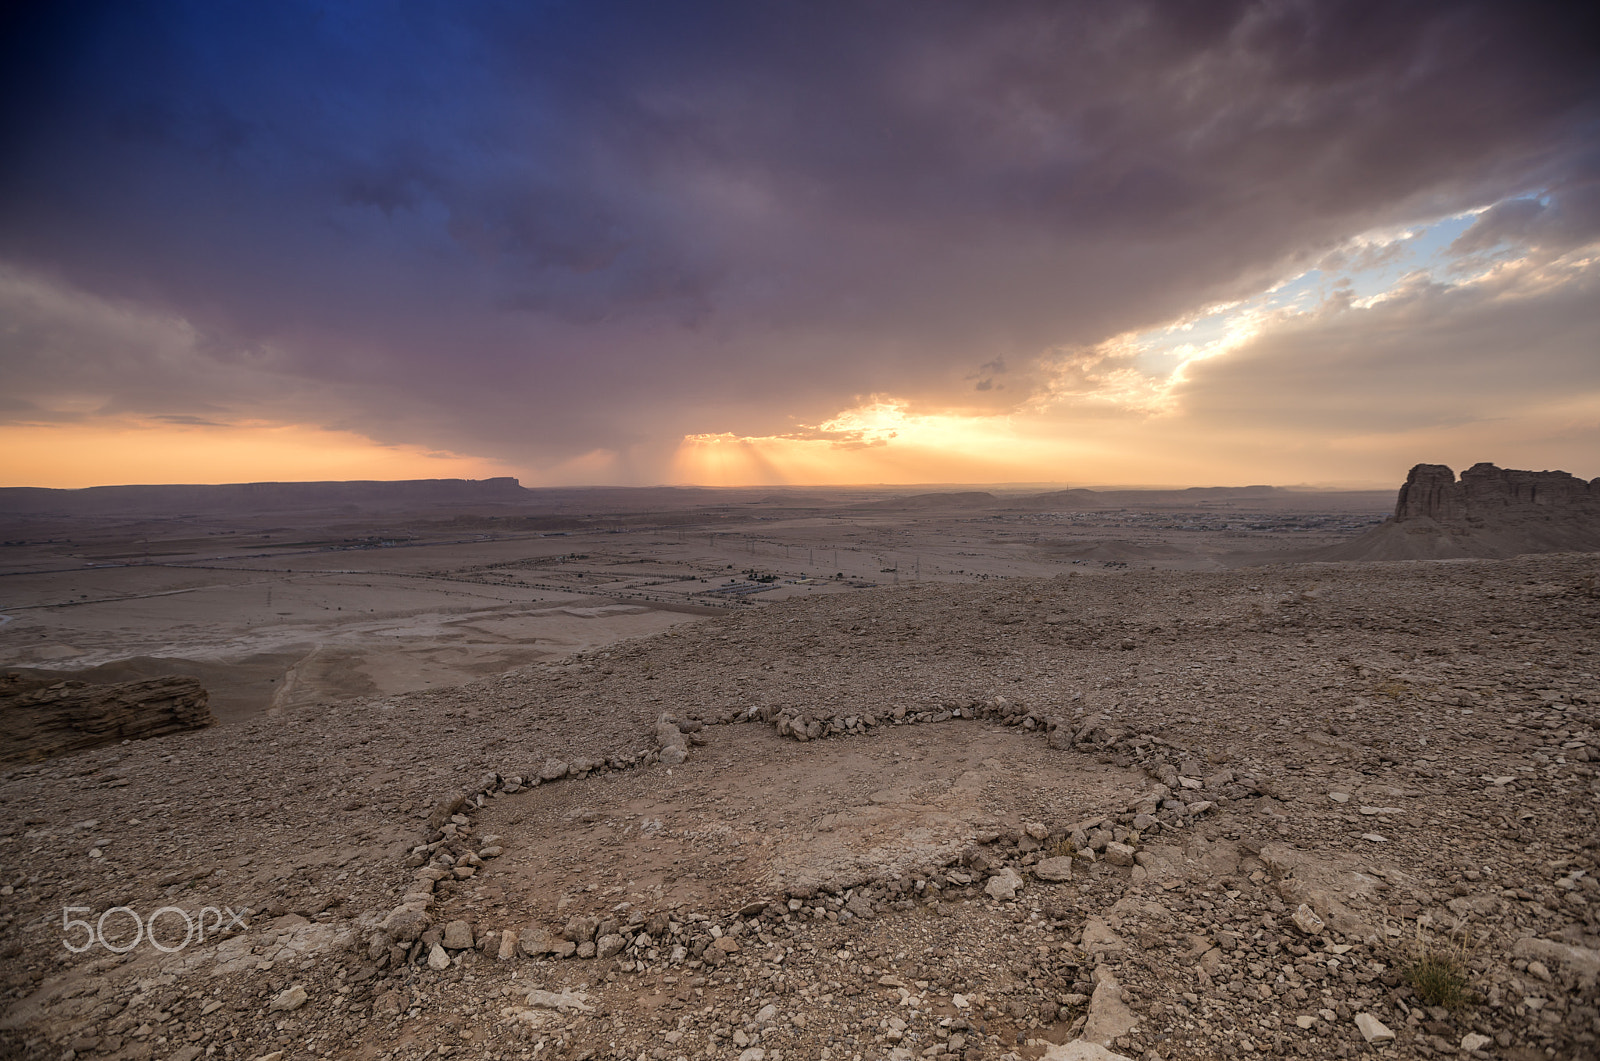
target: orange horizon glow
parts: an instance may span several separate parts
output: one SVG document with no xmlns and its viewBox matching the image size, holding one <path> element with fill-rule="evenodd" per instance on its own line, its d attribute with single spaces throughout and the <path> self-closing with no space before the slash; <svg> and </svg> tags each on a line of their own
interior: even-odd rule
<svg viewBox="0 0 1600 1061">
<path fill-rule="evenodd" d="M 0 482 L 7 486 L 70 489 L 112 485 L 209 484 L 278 481 L 389 480 L 429 478 L 487 478 L 515 473 L 494 459 L 434 451 L 417 445 L 380 443 L 358 433 L 306 425 L 252 421 L 228 425 L 178 424 L 142 421 L 100 423 L 0 425 Z"/>
</svg>

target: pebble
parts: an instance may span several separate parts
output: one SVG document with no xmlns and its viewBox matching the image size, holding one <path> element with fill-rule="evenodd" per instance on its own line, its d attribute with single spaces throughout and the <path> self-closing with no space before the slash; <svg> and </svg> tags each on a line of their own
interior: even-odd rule
<svg viewBox="0 0 1600 1061">
<path fill-rule="evenodd" d="M 296 1010 L 303 1006 L 308 999 L 308 995 L 303 986 L 296 984 L 282 992 L 273 999 L 269 1006 L 269 1011 L 283 1011 L 287 1012 Z"/>
<path fill-rule="evenodd" d="M 1306 935 L 1311 936 L 1322 934 L 1326 927 L 1324 920 L 1307 904 L 1300 904 L 1292 916 L 1292 921 L 1299 930 Z"/>
<path fill-rule="evenodd" d="M 1032 868 L 1035 876 L 1042 880 L 1052 882 L 1061 882 L 1073 880 L 1073 872 L 1072 859 L 1066 855 L 1042 860 Z"/>
<path fill-rule="evenodd" d="M 1368 1043 L 1386 1042 L 1394 1039 L 1394 1032 L 1371 1014 L 1363 1012 L 1354 1015 L 1354 1021 L 1363 1036 Z"/>
<path fill-rule="evenodd" d="M 474 942 L 471 926 L 463 920 L 451 920 L 445 927 L 442 942 L 444 947 L 449 950 L 469 950 L 473 948 Z"/>
<path fill-rule="evenodd" d="M 1014 900 L 1017 890 L 1024 884 L 1022 879 L 1011 867 L 1006 867 L 990 878 L 985 887 L 985 893 L 992 898 L 1005 901 Z"/>
</svg>

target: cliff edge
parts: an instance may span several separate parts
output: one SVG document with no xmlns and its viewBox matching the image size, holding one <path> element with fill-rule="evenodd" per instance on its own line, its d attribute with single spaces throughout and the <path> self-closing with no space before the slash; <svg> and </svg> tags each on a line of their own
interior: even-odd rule
<svg viewBox="0 0 1600 1061">
<path fill-rule="evenodd" d="M 206 690 L 192 677 L 175 676 L 106 685 L 94 685 L 79 681 L 40 681 L 15 672 L 0 673 L 0 763 L 32 762 L 124 740 L 150 738 L 212 725 L 215 720 L 208 706 Z"/>
</svg>

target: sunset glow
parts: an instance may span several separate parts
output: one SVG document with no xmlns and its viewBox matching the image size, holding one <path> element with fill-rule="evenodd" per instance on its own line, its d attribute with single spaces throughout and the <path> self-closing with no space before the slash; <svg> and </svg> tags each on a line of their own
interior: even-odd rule
<svg viewBox="0 0 1600 1061">
<path fill-rule="evenodd" d="M 1600 451 L 1600 185 L 1591 162 L 1596 85 L 1585 32 L 1518 4 L 1388 8 L 1362 29 L 1323 3 L 1220 6 L 1192 25 L 1156 3 L 847 9 L 574 8 L 556 19 L 537 9 L 436 5 L 400 18 L 383 6 L 286 3 L 226 8 L 32 5 L 9 24 L 0 57 L 0 427 L 5 482 L 39 485 L 328 477 L 518 476 L 526 485 L 938 482 L 1391 483 L 1416 461 L 1581 467 Z"/>
</svg>

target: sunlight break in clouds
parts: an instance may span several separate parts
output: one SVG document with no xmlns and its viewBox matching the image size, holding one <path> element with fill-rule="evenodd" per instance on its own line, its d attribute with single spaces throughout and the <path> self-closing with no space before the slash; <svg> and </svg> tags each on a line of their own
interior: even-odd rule
<svg viewBox="0 0 1600 1061">
<path fill-rule="evenodd" d="M 1491 208 L 1476 208 L 1439 219 L 1363 233 L 1255 296 L 1209 307 L 1158 327 L 1117 336 L 1086 350 L 1057 350 L 1040 357 L 1033 387 L 1009 413 L 922 412 L 905 398 L 879 394 L 811 427 L 779 435 L 696 434 L 685 437 L 673 465 L 678 479 L 712 484 L 861 482 L 1180 480 L 1198 466 L 1211 466 L 1222 481 L 1248 481 L 1273 466 L 1292 479 L 1292 460 L 1327 463 L 1323 475 L 1339 477 L 1328 453 L 1372 469 L 1372 485 L 1383 483 L 1383 465 L 1420 452 L 1469 455 L 1485 447 L 1515 455 L 1565 449 L 1600 434 L 1600 386 L 1581 382 L 1585 363 L 1567 344 L 1540 337 L 1530 318 L 1542 319 L 1557 337 L 1591 325 L 1587 316 L 1565 323 L 1595 284 L 1595 244 L 1565 250 L 1498 245 L 1494 253 L 1463 253 L 1467 234 Z M 1451 324 L 1476 319 L 1472 338 L 1450 347 Z M 1373 391 L 1373 380 L 1398 373 L 1417 381 Z M 1414 345 L 1405 358 L 1383 353 L 1398 335 Z M 1508 371 L 1517 379 L 1484 391 L 1481 380 Z M 1296 424 L 1298 437 L 1273 424 Z M 1514 344 L 1522 361 L 1505 360 Z"/>
</svg>

